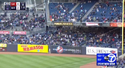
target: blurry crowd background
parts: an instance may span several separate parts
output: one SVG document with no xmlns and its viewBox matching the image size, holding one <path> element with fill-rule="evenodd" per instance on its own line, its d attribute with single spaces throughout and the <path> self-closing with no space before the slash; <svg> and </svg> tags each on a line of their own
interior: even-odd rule
<svg viewBox="0 0 125 68">
<path fill-rule="evenodd" d="M 15 12 L 17 13 L 12 13 L 8 15 L 6 12 L 5 13 L 0 15 L 0 30 L 13 29 L 15 27 L 20 27 L 18 26 L 22 27 L 22 30 L 25 31 L 31 31 L 35 28 L 38 27 L 42 28 L 45 27 L 45 17 L 42 15 L 35 14 L 33 13 L 31 18 L 30 19 L 29 13 L 25 12 L 27 13 L 23 12 L 24 13 L 19 13 Z"/>
</svg>

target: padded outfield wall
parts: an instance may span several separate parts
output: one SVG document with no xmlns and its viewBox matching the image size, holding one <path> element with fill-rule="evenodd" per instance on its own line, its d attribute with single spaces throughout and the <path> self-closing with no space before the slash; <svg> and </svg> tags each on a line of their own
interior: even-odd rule
<svg viewBox="0 0 125 68">
<path fill-rule="evenodd" d="M 110 48 L 96 47 L 78 47 L 64 46 L 56 46 L 46 45 L 42 45 L 28 44 L 0 44 L 0 51 L 3 52 L 24 52 L 39 53 L 49 53 L 64 54 L 74 54 L 89 55 L 96 55 L 98 53 L 111 53 L 112 51 L 118 54 L 119 55 L 121 55 L 121 51 L 120 53 L 116 48 Z"/>
</svg>

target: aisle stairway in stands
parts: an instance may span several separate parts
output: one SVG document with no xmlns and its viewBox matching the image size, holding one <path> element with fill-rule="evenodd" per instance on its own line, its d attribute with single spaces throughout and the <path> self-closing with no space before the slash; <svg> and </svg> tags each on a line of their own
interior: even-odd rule
<svg viewBox="0 0 125 68">
<path fill-rule="evenodd" d="M 91 13 L 95 6 L 99 4 L 97 1 L 93 6 L 94 7 L 90 7 L 92 8 L 83 16 L 82 20 L 83 20 Z"/>
<path fill-rule="evenodd" d="M 79 2 L 68 12 L 71 13 L 79 6 L 80 2 Z"/>
</svg>

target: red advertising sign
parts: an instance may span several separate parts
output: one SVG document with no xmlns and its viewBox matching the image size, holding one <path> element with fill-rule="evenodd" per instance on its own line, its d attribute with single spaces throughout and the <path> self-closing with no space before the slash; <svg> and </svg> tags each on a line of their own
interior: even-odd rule
<svg viewBox="0 0 125 68">
<path fill-rule="evenodd" d="M 117 24 L 115 23 L 110 23 L 110 26 L 113 27 L 117 27 Z"/>
<path fill-rule="evenodd" d="M 13 34 L 18 35 L 26 35 L 26 31 L 14 31 Z"/>
<path fill-rule="evenodd" d="M 9 4 L 13 7 L 17 6 L 16 5 L 16 2 L 12 2 Z"/>
<path fill-rule="evenodd" d="M 0 34 L 10 34 L 10 32 L 8 31 L 0 31 Z"/>
<path fill-rule="evenodd" d="M 110 23 L 110 26 L 113 27 L 122 27 L 122 23 Z M 125 28 L 125 23 L 124 26 Z"/>
<path fill-rule="evenodd" d="M 95 22 L 86 22 L 86 26 L 99 26 L 99 24 Z"/>
<path fill-rule="evenodd" d="M 117 27 L 122 27 L 122 23 L 117 23 Z M 124 22 L 124 26 L 125 28 L 125 24 Z"/>
</svg>

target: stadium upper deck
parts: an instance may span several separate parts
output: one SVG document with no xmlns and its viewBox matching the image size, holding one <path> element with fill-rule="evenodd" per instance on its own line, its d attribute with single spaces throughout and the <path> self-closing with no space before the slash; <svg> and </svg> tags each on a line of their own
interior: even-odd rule
<svg viewBox="0 0 125 68">
<path fill-rule="evenodd" d="M 111 21 L 117 22 L 121 22 L 122 12 L 122 3 L 120 2 L 104 2 L 98 3 L 100 2 L 93 0 L 95 1 L 91 0 L 92 1 L 88 0 L 90 1 L 83 1 L 76 3 L 49 3 L 50 19 L 51 21 L 58 22 L 113 22 Z"/>
</svg>

